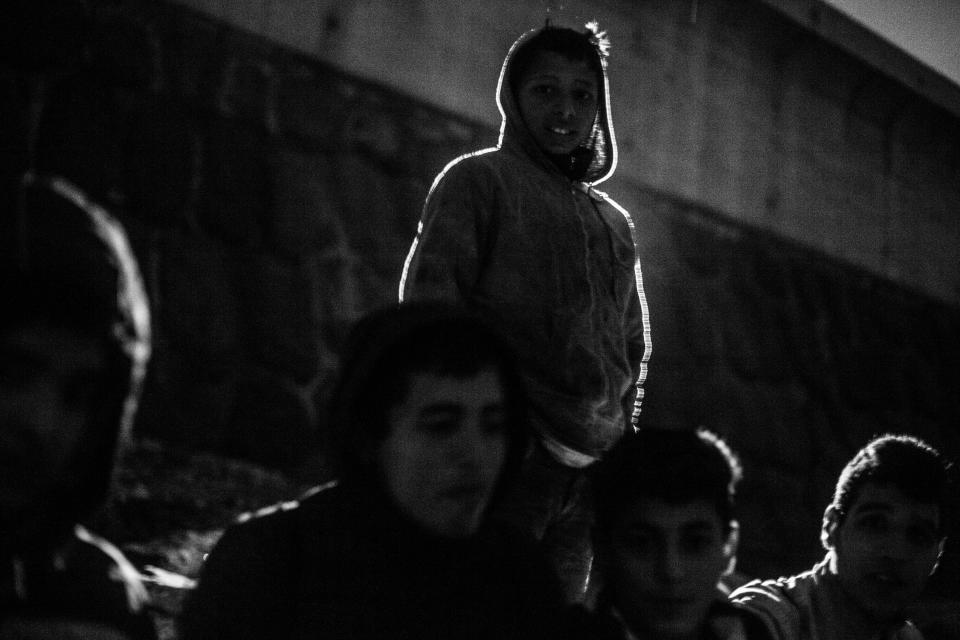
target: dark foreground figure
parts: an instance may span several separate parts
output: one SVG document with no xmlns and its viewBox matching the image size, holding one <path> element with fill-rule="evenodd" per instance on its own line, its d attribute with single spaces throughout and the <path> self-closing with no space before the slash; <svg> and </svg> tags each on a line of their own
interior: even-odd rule
<svg viewBox="0 0 960 640">
<path fill-rule="evenodd" d="M 0 290 L 3 300 L 0 315 L 0 638 L 152 639 L 156 633 L 146 612 L 147 594 L 135 569 L 115 547 L 78 524 L 101 506 L 109 490 L 115 455 L 130 429 L 150 349 L 148 306 L 134 259 L 121 226 L 70 184 L 62 179 L 27 176 L 22 185 L 5 185 L 0 213 Z"/>
<path fill-rule="evenodd" d="M 560 597 L 550 573 L 534 551 L 501 533 L 487 535 L 482 528 L 487 514 L 516 475 L 528 441 L 524 396 L 514 360 L 496 333 L 476 317 L 445 306 L 408 305 L 369 316 L 356 327 L 347 350 L 330 417 L 339 435 L 340 477 L 336 483 L 314 489 L 305 498 L 254 514 L 228 530 L 206 563 L 197 592 L 187 605 L 181 626 L 183 640 L 214 638 L 357 638 L 464 639 L 556 638 Z"/>
</svg>

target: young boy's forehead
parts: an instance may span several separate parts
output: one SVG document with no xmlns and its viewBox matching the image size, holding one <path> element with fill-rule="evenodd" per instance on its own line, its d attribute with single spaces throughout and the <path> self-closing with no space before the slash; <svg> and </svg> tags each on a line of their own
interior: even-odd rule
<svg viewBox="0 0 960 640">
<path fill-rule="evenodd" d="M 523 77 L 530 77 L 536 75 L 540 75 L 562 73 L 566 75 L 580 75 L 585 81 L 596 82 L 596 74 L 588 62 L 583 59 L 572 58 L 557 52 L 546 50 L 541 50 L 534 53 L 529 64 L 523 73 Z"/>
<path fill-rule="evenodd" d="M 861 515 L 871 513 L 902 514 L 919 520 L 928 521 L 934 528 L 939 528 L 940 522 L 940 509 L 936 503 L 920 501 L 907 495 L 895 485 L 890 483 L 881 483 L 870 481 L 863 485 L 850 509 L 851 515 Z"/>
<path fill-rule="evenodd" d="M 715 505 L 708 500 L 695 500 L 688 502 L 674 503 L 656 498 L 638 498 L 621 505 L 616 521 L 619 527 L 627 528 L 646 527 L 665 529 L 677 527 L 703 526 L 708 527 L 723 527 L 722 519 Z"/>
</svg>

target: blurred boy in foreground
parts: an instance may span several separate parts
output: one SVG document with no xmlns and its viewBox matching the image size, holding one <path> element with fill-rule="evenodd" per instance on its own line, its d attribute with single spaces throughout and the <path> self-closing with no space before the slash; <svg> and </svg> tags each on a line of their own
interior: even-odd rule
<svg viewBox="0 0 960 640">
<path fill-rule="evenodd" d="M 117 548 L 78 524 L 102 505 L 110 488 L 114 459 L 131 426 L 150 350 L 148 303 L 134 258 L 121 225 L 64 179 L 26 176 L 21 184 L 5 190 L 0 217 L 0 289 L 4 303 L 0 316 L 0 638 L 151 638 L 156 635 L 145 609 L 147 595 L 136 571 Z"/>
</svg>

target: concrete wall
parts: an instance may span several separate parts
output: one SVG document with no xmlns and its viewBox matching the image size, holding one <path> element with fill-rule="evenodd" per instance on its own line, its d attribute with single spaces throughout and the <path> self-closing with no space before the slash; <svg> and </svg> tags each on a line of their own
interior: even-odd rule
<svg viewBox="0 0 960 640">
<path fill-rule="evenodd" d="M 611 75 L 614 114 L 621 145 L 620 169 L 610 190 L 622 192 L 627 184 L 659 190 L 716 210 L 736 220 L 797 241 L 896 282 L 954 304 L 960 303 L 960 168 L 960 90 L 916 64 L 828 6 L 814 0 L 674 0 L 667 2 L 616 0 L 555 3 L 492 0 L 488 2 L 280 0 L 181 0 L 184 4 L 425 101 L 495 127 L 500 122 L 493 98 L 499 63 L 519 31 L 542 25 L 548 6 L 557 22 L 576 24 L 595 17 L 609 32 L 614 44 Z M 858 52 L 882 68 L 871 68 L 849 52 Z M 935 100 L 923 98 L 924 86 Z"/>
<path fill-rule="evenodd" d="M 145 271 L 157 322 L 157 346 L 137 428 L 172 442 L 239 455 L 288 470 L 324 450 L 326 427 L 319 414 L 348 324 L 364 312 L 394 299 L 401 264 L 432 177 L 451 157 L 496 140 L 493 121 L 444 109 L 179 5 L 133 0 L 96 4 L 60 1 L 34 8 L 0 56 L 0 163 L 5 170 L 29 166 L 67 175 L 117 212 L 129 228 Z M 838 142 L 824 134 L 808 114 L 826 114 L 843 76 L 824 75 L 821 91 L 805 98 L 799 82 L 782 86 L 783 101 L 734 109 L 697 73 L 667 73 L 683 51 L 695 49 L 710 3 L 701 2 L 697 22 L 690 22 L 689 3 L 644 3 L 645 19 L 633 46 L 676 87 L 637 77 L 653 104 L 633 117 L 651 118 L 631 144 L 631 126 L 621 126 L 625 168 L 669 166 L 660 183 L 626 178 L 609 186 L 636 218 L 655 343 L 643 421 L 683 428 L 703 423 L 727 437 L 744 458 L 742 570 L 763 577 L 804 568 L 819 556 L 817 529 L 833 481 L 845 460 L 873 433 L 891 430 L 920 434 L 956 457 L 960 454 L 960 312 L 958 306 L 755 223 L 682 191 L 712 181 L 740 184 L 711 196 L 736 200 L 770 185 L 746 169 L 778 139 L 780 203 L 803 191 L 814 203 L 836 198 L 850 211 L 870 209 L 861 191 L 830 186 L 819 163 L 832 145 L 850 149 L 850 135 L 877 133 L 861 111 L 884 108 L 884 99 L 910 93 L 874 75 L 871 91 L 848 116 L 849 135 Z M 736 51 L 770 40 L 769 29 L 793 29 L 774 12 L 757 8 L 769 22 L 754 26 L 754 15 L 728 13 L 727 50 Z M 960 584 L 960 554 L 952 541 L 937 583 L 938 598 L 956 597 Z M 892 185 L 892 166 L 874 164 L 868 158 L 850 168 L 882 195 Z M 944 176 L 953 159 L 917 153 L 914 162 Z M 689 138 L 673 121 L 691 122 L 713 122 Z M 744 121 L 722 128 L 719 120 L 749 117 L 757 121 L 752 138 Z M 685 97 L 699 92 L 714 102 L 697 109 Z M 842 229 L 849 223 L 821 213 L 823 224 Z M 947 119 L 946 114 L 911 96 L 911 103 Z M 742 145 L 736 164 L 725 150 Z M 746 60 L 729 53 L 732 69 Z M 877 233 L 869 224 L 856 237 Z"/>
</svg>

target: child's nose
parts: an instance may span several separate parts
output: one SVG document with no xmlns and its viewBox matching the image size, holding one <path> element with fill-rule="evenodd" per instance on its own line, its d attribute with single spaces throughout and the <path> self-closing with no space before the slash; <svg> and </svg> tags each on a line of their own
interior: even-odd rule
<svg viewBox="0 0 960 640">
<path fill-rule="evenodd" d="M 680 579 L 683 574 L 683 567 L 680 555 L 676 550 L 668 547 L 663 550 L 659 557 L 657 568 L 659 574 L 662 580 L 666 582 L 674 582 Z"/>
<path fill-rule="evenodd" d="M 558 99 L 556 108 L 558 114 L 565 118 L 569 118 L 575 115 L 576 111 L 576 107 L 572 98 L 566 95 L 561 95 Z"/>
</svg>

